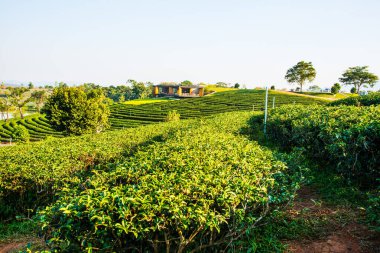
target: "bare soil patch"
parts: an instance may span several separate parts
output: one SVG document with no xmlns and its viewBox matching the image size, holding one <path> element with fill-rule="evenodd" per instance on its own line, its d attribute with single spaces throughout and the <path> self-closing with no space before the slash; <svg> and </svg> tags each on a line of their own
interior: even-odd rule
<svg viewBox="0 0 380 253">
<path fill-rule="evenodd" d="M 371 230 L 362 222 L 364 213 L 360 210 L 356 210 L 346 207 L 330 206 L 323 203 L 315 190 L 309 187 L 304 187 L 298 192 L 298 196 L 295 201 L 294 206 L 289 209 L 290 215 L 297 218 L 310 219 L 317 218 L 327 220 L 327 225 L 323 228 L 323 232 L 319 234 L 316 238 L 304 238 L 297 240 L 285 241 L 289 245 L 288 252 L 297 253 L 344 253 L 348 252 L 353 253 L 380 253 L 380 233 Z"/>
</svg>

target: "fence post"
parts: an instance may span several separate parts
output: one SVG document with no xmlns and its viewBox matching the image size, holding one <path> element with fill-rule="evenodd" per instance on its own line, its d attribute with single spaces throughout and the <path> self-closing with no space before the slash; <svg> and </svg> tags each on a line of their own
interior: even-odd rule
<svg viewBox="0 0 380 253">
<path fill-rule="evenodd" d="M 268 107 L 267 109 L 268 105 L 268 85 L 266 88 L 265 103 L 264 121 L 264 135 L 266 135 L 266 131 L 267 119 L 267 113 L 268 109 L 267 111 Z"/>
<path fill-rule="evenodd" d="M 275 106 L 275 97 L 273 97 L 273 103 L 272 107 L 274 110 Z"/>
</svg>

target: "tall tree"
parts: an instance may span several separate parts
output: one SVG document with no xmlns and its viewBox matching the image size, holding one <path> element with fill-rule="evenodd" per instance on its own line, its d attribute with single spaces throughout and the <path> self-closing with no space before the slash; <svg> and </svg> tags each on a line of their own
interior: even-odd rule
<svg viewBox="0 0 380 253">
<path fill-rule="evenodd" d="M 300 61 L 294 66 L 288 70 L 285 76 L 285 78 L 288 82 L 292 84 L 295 83 L 299 85 L 300 87 L 301 93 L 303 88 L 303 87 L 307 81 L 311 82 L 315 79 L 316 75 L 316 71 L 313 66 L 311 62 Z"/>
<path fill-rule="evenodd" d="M 369 72 L 368 70 L 368 66 L 358 66 L 354 67 L 351 67 L 344 72 L 339 80 L 346 85 L 353 85 L 355 89 L 356 93 L 358 93 L 359 94 L 361 87 L 373 87 L 378 80 L 380 78 L 374 74 Z"/>
<path fill-rule="evenodd" d="M 5 119 L 7 121 L 9 118 L 9 111 L 11 110 L 12 106 L 8 97 L 0 97 L 0 105 L 1 119 Z"/>
<path fill-rule="evenodd" d="M 10 92 L 9 98 L 10 97 L 11 104 L 15 106 L 19 112 L 22 119 L 24 118 L 23 112 L 23 108 L 27 102 L 28 103 L 30 100 L 30 90 L 24 87 L 19 87 L 17 88 L 9 88 Z"/>
<path fill-rule="evenodd" d="M 63 85 L 61 85 L 54 89 L 52 95 L 48 98 L 42 111 L 44 112 L 51 123 L 57 130 L 66 131 L 67 134 L 72 135 L 77 135 L 89 133 L 97 133 L 102 131 L 109 127 L 108 119 L 110 112 L 106 101 L 107 101 L 101 89 L 96 88 L 88 90 L 83 86 L 77 87 L 70 87 Z"/>
<path fill-rule="evenodd" d="M 31 95 L 31 100 L 35 102 L 38 113 L 40 113 L 41 108 L 44 103 L 46 99 L 48 94 L 47 93 L 45 90 L 37 90 L 39 91 L 34 91 Z"/>
<path fill-rule="evenodd" d="M 152 87 L 152 83 L 148 82 L 147 83 L 139 82 L 130 79 L 129 81 L 128 79 L 128 83 L 130 83 L 132 87 L 132 98 L 130 99 L 143 99 L 151 96 Z"/>
</svg>

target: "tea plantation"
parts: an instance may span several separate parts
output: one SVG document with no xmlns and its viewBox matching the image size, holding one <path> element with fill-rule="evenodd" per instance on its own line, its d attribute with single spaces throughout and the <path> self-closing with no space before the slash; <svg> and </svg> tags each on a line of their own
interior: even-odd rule
<svg viewBox="0 0 380 253">
<path fill-rule="evenodd" d="M 136 127 L 153 123 L 163 122 L 168 112 L 175 110 L 180 114 L 181 119 L 186 119 L 211 116 L 220 113 L 235 111 L 262 111 L 264 107 L 265 90 L 238 90 L 236 91 L 229 91 L 217 93 L 206 97 L 185 99 L 162 103 L 153 103 L 149 104 L 135 105 L 116 103 L 111 106 L 111 112 L 110 121 L 112 130 Z M 21 120 L 11 120 L 7 123 L 0 121 L 0 142 L 9 142 L 14 126 L 18 124 L 25 126 L 28 130 L 31 137 L 31 141 L 36 141 L 44 139 L 48 136 L 57 137 L 62 137 L 63 134 L 52 129 L 47 120 L 42 116 L 28 116 Z M 325 104 L 326 100 L 304 96 L 301 96 L 289 93 L 269 91 L 269 106 L 273 107 L 273 100 L 275 100 L 275 107 L 286 104 Z"/>
<path fill-rule="evenodd" d="M 324 101 L 278 92 L 270 92 L 270 102 L 275 96 L 277 108 L 269 110 L 266 139 L 262 134 L 263 106 L 264 90 L 248 91 L 244 90 L 216 94 L 208 97 L 154 104 L 132 105 L 113 104 L 111 120 L 119 119 L 120 125 L 113 125 L 114 130 L 98 134 L 52 139 L 0 148 L 0 221 L 6 225 L 9 221 L 26 220 L 36 225 L 34 236 L 44 236 L 46 247 L 53 252 L 214 252 L 222 251 L 241 252 L 283 252 L 286 248 L 278 239 L 284 239 L 290 230 L 297 237 L 307 221 L 294 221 L 283 216 L 301 185 L 313 179 L 310 173 L 331 173 L 348 187 L 362 191 L 366 219 L 375 229 L 379 229 L 380 190 L 378 186 L 379 170 L 380 106 L 323 106 Z M 1 125 L 8 131 L 16 124 L 23 124 L 29 129 L 43 125 L 40 131 L 31 132 L 34 137 L 63 136 L 53 130 L 42 117 L 31 117 Z M 163 122 L 167 112 L 175 110 L 181 114 L 181 121 Z M 139 123 L 131 127 L 131 119 Z M 125 130 L 116 130 L 125 126 Z"/>
</svg>

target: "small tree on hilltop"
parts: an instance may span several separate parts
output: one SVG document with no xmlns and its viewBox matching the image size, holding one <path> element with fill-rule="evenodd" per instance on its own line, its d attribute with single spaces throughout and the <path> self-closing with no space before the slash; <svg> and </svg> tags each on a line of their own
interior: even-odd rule
<svg viewBox="0 0 380 253">
<path fill-rule="evenodd" d="M 109 127 L 108 120 L 110 113 L 105 97 L 102 90 L 97 88 L 91 89 L 86 92 L 84 86 L 76 87 L 69 87 L 65 85 L 61 85 L 54 89 L 52 95 L 48 98 L 42 111 L 46 114 L 47 119 L 49 119 L 51 123 L 57 130 L 64 131 L 70 135 L 77 135 L 89 133 L 97 133 L 102 131 Z"/>
<path fill-rule="evenodd" d="M 181 83 L 182 86 L 189 86 L 194 84 L 190 81 L 188 80 L 187 80 L 183 81 Z"/>
<path fill-rule="evenodd" d="M 307 82 L 305 81 L 311 82 L 315 79 L 316 75 L 316 71 L 313 66 L 311 62 L 309 62 L 301 61 L 287 71 L 285 78 L 288 82 L 292 84 L 295 83 L 299 85 L 300 87 L 300 91 L 302 92 L 303 85 Z"/>
<path fill-rule="evenodd" d="M 331 92 L 332 94 L 336 94 L 340 91 L 341 87 L 342 86 L 338 83 L 335 83 L 331 88 Z"/>
<path fill-rule="evenodd" d="M 239 83 L 235 83 L 234 88 L 238 89 L 240 86 L 240 84 Z"/>
<path fill-rule="evenodd" d="M 353 85 L 356 93 L 360 92 L 361 87 L 373 87 L 378 80 L 380 78 L 374 74 L 369 72 L 368 70 L 368 66 L 357 66 L 355 67 L 351 67 L 343 73 L 342 77 L 339 80 L 346 85 Z"/>
</svg>

